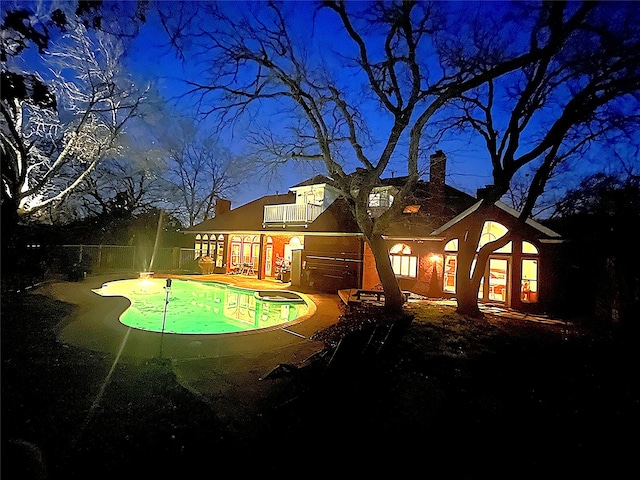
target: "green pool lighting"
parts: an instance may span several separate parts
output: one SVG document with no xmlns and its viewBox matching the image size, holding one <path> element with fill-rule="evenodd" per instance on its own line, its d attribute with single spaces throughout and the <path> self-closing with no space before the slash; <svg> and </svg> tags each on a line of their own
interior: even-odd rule
<svg viewBox="0 0 640 480">
<path fill-rule="evenodd" d="M 104 283 L 101 288 L 92 291 L 103 296 L 120 296 L 128 298 L 132 304 L 120 317 L 120 323 L 130 327 L 153 332 L 183 334 L 217 334 L 252 331 L 285 324 L 305 315 L 309 308 L 303 298 L 294 292 L 284 291 L 251 290 L 233 286 L 219 282 L 199 282 L 186 280 L 151 278 L 141 278 Z"/>
</svg>

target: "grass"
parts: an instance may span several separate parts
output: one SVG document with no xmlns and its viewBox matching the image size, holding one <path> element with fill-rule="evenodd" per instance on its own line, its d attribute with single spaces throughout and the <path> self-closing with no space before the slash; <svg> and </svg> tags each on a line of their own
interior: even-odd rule
<svg viewBox="0 0 640 480">
<path fill-rule="evenodd" d="M 637 338 L 608 328 L 592 329 L 500 319 L 468 320 L 447 307 L 412 302 L 409 312 L 415 317 L 410 327 L 390 354 L 347 365 L 338 375 L 328 375 L 321 368 L 306 375 L 286 374 L 264 381 L 274 394 L 248 411 L 242 404 L 243 419 L 229 417 L 229 410 L 219 408 L 229 399 L 223 388 L 216 397 L 200 398 L 179 385 L 168 361 L 145 361 L 117 366 L 98 408 L 92 404 L 113 362 L 112 356 L 60 344 L 55 331 L 71 312 L 69 305 L 33 293 L 20 296 L 2 295 L 2 476 L 21 465 L 37 465 L 31 445 L 36 446 L 49 479 L 110 478 L 138 472 L 152 479 L 205 473 L 218 474 L 232 467 L 235 474 L 278 474 L 282 476 L 355 474 L 372 475 L 415 473 L 456 478 L 526 478 L 603 473 L 611 477 L 633 467 L 639 441 L 635 440 L 640 422 L 640 384 L 637 373 Z"/>
</svg>

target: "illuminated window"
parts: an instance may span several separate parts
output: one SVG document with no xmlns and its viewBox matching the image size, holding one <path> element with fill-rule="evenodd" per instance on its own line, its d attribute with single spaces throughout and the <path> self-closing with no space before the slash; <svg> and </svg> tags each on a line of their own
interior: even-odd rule
<svg viewBox="0 0 640 480">
<path fill-rule="evenodd" d="M 415 278 L 417 277 L 417 257 L 412 255 L 411 248 L 405 244 L 397 244 L 390 248 L 390 257 L 393 269 L 396 276 Z"/>
<path fill-rule="evenodd" d="M 444 271 L 443 286 L 443 290 L 450 293 L 455 293 L 456 289 L 456 282 L 457 260 L 457 255 L 444 255 Z"/>
<path fill-rule="evenodd" d="M 397 244 L 390 248 L 390 254 L 399 255 L 410 255 L 411 253 L 411 249 L 408 245 L 404 244 Z"/>
<path fill-rule="evenodd" d="M 302 243 L 299 237 L 295 236 L 290 239 L 289 244 L 291 249 L 294 250 L 298 250 L 303 248 Z"/>
<path fill-rule="evenodd" d="M 508 233 L 508 229 L 500 223 L 488 221 L 484 223 L 479 243 L 478 250 L 486 244 L 502 237 Z M 512 253 L 512 243 L 510 242 L 499 249 L 495 250 L 495 253 Z"/>
<path fill-rule="evenodd" d="M 459 247 L 458 246 L 458 239 L 452 239 L 445 245 L 444 250 L 448 252 L 457 252 Z"/>
<path fill-rule="evenodd" d="M 523 259 L 522 262 L 521 296 L 521 300 L 526 303 L 534 303 L 538 301 L 538 261 L 535 259 Z"/>
<path fill-rule="evenodd" d="M 251 249 L 251 263 L 254 269 L 258 268 L 259 262 L 260 247 L 259 236 L 255 236 L 252 238 Z"/>
<path fill-rule="evenodd" d="M 215 254 L 216 258 L 215 261 L 216 267 L 223 268 L 224 260 L 224 237 L 221 233 L 219 236 L 218 234 L 215 250 Z M 213 236 L 210 238 L 214 238 Z"/>
<path fill-rule="evenodd" d="M 202 237 L 202 247 L 201 247 L 203 256 L 204 255 L 210 255 L 209 235 L 205 234 Z"/>
<path fill-rule="evenodd" d="M 404 208 L 403 213 L 407 214 L 408 213 L 417 213 L 420 209 L 420 205 L 409 205 Z"/>
<path fill-rule="evenodd" d="M 309 204 L 315 204 L 316 201 L 314 192 L 308 192 L 306 195 L 306 203 Z"/>
<path fill-rule="evenodd" d="M 202 254 L 202 238 L 200 234 L 199 234 L 195 236 L 194 253 L 194 258 L 199 258 Z"/>
<path fill-rule="evenodd" d="M 381 192 L 371 193 L 369 195 L 369 207 L 389 207 L 393 204 L 394 196 L 386 191 Z"/>
<path fill-rule="evenodd" d="M 240 267 L 240 259 L 242 243 L 242 237 L 235 235 L 231 237 L 231 267 Z"/>
<path fill-rule="evenodd" d="M 537 254 L 539 253 L 537 247 L 536 247 L 531 243 L 523 240 L 522 245 L 522 252 L 526 254 Z"/>
<path fill-rule="evenodd" d="M 273 266 L 273 240 L 271 236 L 266 236 L 266 243 L 267 243 L 265 251 L 265 276 L 272 276 Z"/>
</svg>

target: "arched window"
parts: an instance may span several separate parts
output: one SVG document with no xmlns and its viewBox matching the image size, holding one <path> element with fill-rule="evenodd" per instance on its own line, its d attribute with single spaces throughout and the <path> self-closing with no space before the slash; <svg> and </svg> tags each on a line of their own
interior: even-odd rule
<svg viewBox="0 0 640 480">
<path fill-rule="evenodd" d="M 194 249 L 194 258 L 196 259 L 202 255 L 202 238 L 200 234 L 197 234 L 195 238 Z"/>
<path fill-rule="evenodd" d="M 522 245 L 522 253 L 527 254 L 535 254 L 537 255 L 539 253 L 537 247 L 531 243 L 523 240 Z"/>
<path fill-rule="evenodd" d="M 459 248 L 458 245 L 458 238 L 450 240 L 445 246 L 444 249 L 447 252 L 457 252 Z"/>
<path fill-rule="evenodd" d="M 250 262 L 253 269 L 257 269 L 259 264 L 260 245 L 259 236 L 256 235 L 252 237 L 250 250 L 251 252 L 251 257 Z"/>
<path fill-rule="evenodd" d="M 479 243 L 478 250 L 486 244 L 502 237 L 508 233 L 508 229 L 503 225 L 497 222 L 490 221 L 486 221 L 483 226 L 483 228 Z M 496 253 L 512 253 L 512 243 L 510 242 L 504 246 L 494 251 Z"/>
<path fill-rule="evenodd" d="M 214 248 L 214 244 L 213 239 L 216 238 L 215 236 L 211 234 L 212 254 L 215 253 L 215 264 L 217 268 L 222 268 L 224 265 L 224 236 L 221 234 L 219 234 L 215 243 L 215 251 Z"/>
<path fill-rule="evenodd" d="M 289 245 L 292 251 L 293 250 L 298 250 L 303 248 L 302 242 L 301 241 L 299 237 L 295 236 L 289 240 Z"/>
<path fill-rule="evenodd" d="M 265 276 L 271 276 L 273 271 L 273 240 L 271 236 L 266 237 L 265 262 Z"/>
<path fill-rule="evenodd" d="M 412 250 L 408 245 L 400 243 L 392 246 L 389 251 L 393 269 L 396 276 L 413 278 L 417 278 L 417 268 L 418 262 L 417 256 L 412 255 Z"/>
</svg>

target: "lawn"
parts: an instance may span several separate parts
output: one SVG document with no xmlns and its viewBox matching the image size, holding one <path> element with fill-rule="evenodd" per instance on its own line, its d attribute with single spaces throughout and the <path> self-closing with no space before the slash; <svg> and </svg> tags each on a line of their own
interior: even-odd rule
<svg viewBox="0 0 640 480">
<path fill-rule="evenodd" d="M 203 398 L 183 388 L 176 380 L 170 361 L 153 360 L 120 364 L 110 373 L 114 357 L 58 343 L 56 333 L 71 312 L 70 306 L 39 294 L 2 295 L 2 478 L 35 478 L 14 473 L 39 464 L 49 479 L 111 478 L 141 474 L 146 478 L 186 478 L 191 475 L 277 474 L 283 477 L 392 474 L 397 478 L 412 475 L 458 478 L 532 478 L 606 474 L 609 479 L 634 466 L 640 414 L 637 336 L 607 328 L 549 325 L 487 317 L 480 321 L 460 317 L 449 307 L 410 303 L 409 310 L 415 319 L 393 349 L 326 370 L 327 358 L 310 368 L 284 372 L 262 381 L 274 393 L 236 418 L 220 408 L 227 394 L 222 387 L 218 397 Z"/>
</svg>

